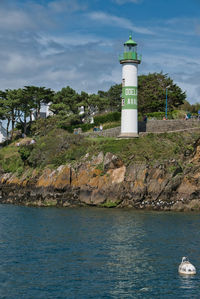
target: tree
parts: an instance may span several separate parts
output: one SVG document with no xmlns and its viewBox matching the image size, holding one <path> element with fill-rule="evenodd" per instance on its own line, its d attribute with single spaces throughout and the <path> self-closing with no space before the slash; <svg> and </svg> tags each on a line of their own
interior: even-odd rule
<svg viewBox="0 0 200 299">
<path fill-rule="evenodd" d="M 200 103 L 196 103 L 192 105 L 191 104 L 191 108 L 190 112 L 194 113 L 198 113 L 199 110 L 200 112 Z"/>
<path fill-rule="evenodd" d="M 68 86 L 59 91 L 54 95 L 52 103 L 50 107 L 50 109 L 55 113 L 53 114 L 58 114 L 62 116 L 68 116 L 71 114 L 78 114 L 78 104 L 80 99 L 78 95 L 75 90 L 74 90 Z"/>
<path fill-rule="evenodd" d="M 15 125 L 17 118 L 19 106 L 20 99 L 19 96 L 19 91 L 15 89 L 13 90 L 12 90 L 9 89 L 4 92 L 2 90 L 0 93 L 0 117 L 2 120 L 6 120 L 7 122 L 6 131 L 7 129 L 7 137 L 9 133 L 9 128 L 10 124 L 10 122 L 12 127 L 11 136 L 11 140 L 12 138 Z"/>
<path fill-rule="evenodd" d="M 92 94 L 89 97 L 90 109 L 93 110 L 97 110 L 99 112 L 105 111 L 108 107 L 108 103 L 107 98 L 101 97 L 100 95 Z"/>
<path fill-rule="evenodd" d="M 182 91 L 180 87 L 173 83 L 173 80 L 166 75 L 168 74 L 158 73 L 152 73 L 154 74 L 143 75 L 139 76 L 138 85 L 138 107 L 139 112 L 144 113 L 159 111 L 164 111 L 165 107 L 166 89 L 167 87 L 168 93 L 167 97 L 168 107 L 169 111 L 174 109 L 183 104 L 186 98 L 186 94 Z"/>
<path fill-rule="evenodd" d="M 183 103 L 180 107 L 180 109 L 185 111 L 192 112 L 194 112 L 192 110 L 192 106 L 194 105 L 192 105 L 186 100 L 185 99 Z"/>
<path fill-rule="evenodd" d="M 168 109 L 171 110 L 183 104 L 184 100 L 185 100 L 186 96 L 185 92 L 182 92 L 181 88 L 175 84 L 171 78 L 169 78 L 167 74 L 159 73 L 154 73 L 146 75 L 142 75 L 138 77 L 138 108 L 139 112 L 143 113 L 159 111 L 164 111 L 165 107 L 166 91 L 167 86 L 168 88 Z M 102 98 L 104 98 L 110 110 L 116 110 L 121 111 L 121 102 L 122 84 L 116 84 L 112 86 L 107 92 L 103 91 L 98 91 L 98 95 Z"/>
<path fill-rule="evenodd" d="M 90 115 L 90 97 L 87 92 L 82 91 L 80 95 L 78 96 L 79 98 L 78 102 L 78 106 L 79 108 L 83 106 L 84 108 L 84 114 L 86 115 Z"/>
<path fill-rule="evenodd" d="M 107 93 L 107 96 L 109 100 L 109 104 L 111 108 L 111 110 L 116 110 L 120 111 L 121 109 L 121 101 L 122 85 L 120 84 L 116 84 L 112 86 L 111 86 Z"/>
<path fill-rule="evenodd" d="M 98 93 L 98 94 L 102 100 L 101 101 L 105 100 L 104 101 L 104 107 L 112 111 L 114 110 L 114 111 L 118 110 L 119 112 L 121 109 L 121 101 L 122 85 L 120 84 L 116 84 L 112 86 L 111 86 L 109 90 L 107 92 L 99 90 Z"/>
<path fill-rule="evenodd" d="M 47 104 L 51 102 L 53 97 L 54 93 L 51 89 L 47 89 L 44 87 L 29 86 L 25 86 L 23 90 L 24 95 L 27 99 L 29 103 L 32 103 L 32 108 L 35 109 L 35 115 L 36 121 L 40 116 L 40 112 L 42 103 L 43 104 Z M 30 111 L 30 121 L 32 121 L 32 111 Z"/>
<path fill-rule="evenodd" d="M 32 97 L 29 95 L 29 91 L 28 93 L 26 88 L 24 89 L 18 89 L 19 102 L 18 113 L 18 120 L 20 123 L 23 129 L 22 130 L 24 134 L 25 136 L 27 132 L 27 127 L 32 111 L 35 107 L 34 101 Z"/>
</svg>

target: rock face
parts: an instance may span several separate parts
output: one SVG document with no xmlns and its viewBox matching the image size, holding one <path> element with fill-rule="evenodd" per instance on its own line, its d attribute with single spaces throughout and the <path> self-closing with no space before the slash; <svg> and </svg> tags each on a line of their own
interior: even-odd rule
<svg viewBox="0 0 200 299">
<path fill-rule="evenodd" d="M 200 142 L 197 142 L 194 153 L 186 157 L 184 162 L 184 166 L 180 166 L 175 160 L 167 161 L 164 163 L 151 166 L 134 162 L 134 156 L 127 168 L 121 159 L 112 153 L 108 153 L 104 156 L 102 152 L 95 156 L 89 161 L 87 161 L 88 155 L 85 156 L 82 161 L 74 165 L 63 165 L 54 170 L 46 169 L 39 175 L 35 170 L 31 176 L 25 173 L 19 178 L 14 174 L 4 174 L 0 176 L 1 184 L 1 203 L 7 203 L 40 206 L 61 206 L 65 207 L 74 206 L 82 206 L 119 207 L 131 207 L 139 209 L 166 210 L 200 210 Z"/>
</svg>

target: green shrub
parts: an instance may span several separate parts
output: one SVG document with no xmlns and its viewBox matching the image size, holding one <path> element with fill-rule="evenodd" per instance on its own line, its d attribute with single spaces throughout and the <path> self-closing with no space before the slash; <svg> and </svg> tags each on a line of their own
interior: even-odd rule
<svg viewBox="0 0 200 299">
<path fill-rule="evenodd" d="M 165 116 L 165 112 L 164 111 L 162 112 L 154 112 L 148 113 L 146 114 L 148 118 L 154 118 L 158 120 L 162 120 Z M 173 113 L 169 112 L 167 114 L 168 119 L 172 119 L 172 114 Z"/>
<path fill-rule="evenodd" d="M 110 122 L 119 122 L 121 118 L 121 113 L 119 112 L 110 112 L 112 113 L 107 113 L 102 115 L 98 115 L 94 117 L 94 123 L 92 124 L 88 123 L 73 125 L 69 125 L 69 123 L 64 121 L 61 122 L 60 121 L 58 126 L 63 129 L 67 130 L 68 132 L 73 133 L 74 129 L 77 128 L 81 128 L 82 130 L 82 132 L 86 132 L 93 128 L 95 127 L 93 126 L 98 126 L 101 124 L 107 123 Z M 111 127 L 113 127 L 112 124 Z M 115 128 L 115 125 L 114 126 Z"/>
<path fill-rule="evenodd" d="M 172 114 L 173 119 L 183 119 L 185 116 L 186 112 L 182 110 L 174 110 L 173 109 Z"/>
<path fill-rule="evenodd" d="M 21 146 L 18 151 L 22 160 L 22 161 L 26 162 L 30 155 L 33 148 L 33 146 L 31 145 L 23 145 L 25 146 Z"/>
<path fill-rule="evenodd" d="M 55 129 L 46 135 L 37 140 L 32 151 L 31 151 L 30 155 L 27 160 L 28 164 L 33 167 L 40 167 L 42 168 L 50 164 L 56 166 L 60 166 L 58 165 L 65 164 L 69 160 L 73 160 L 79 158 L 85 151 L 84 147 L 85 145 L 82 135 L 69 134 L 69 133 L 61 129 Z"/>
<path fill-rule="evenodd" d="M 104 124 L 103 127 L 104 130 L 117 127 L 121 125 L 120 119 L 119 121 L 117 121 L 109 123 Z"/>
<path fill-rule="evenodd" d="M 18 155 L 14 155 L 10 157 L 8 157 L 3 159 L 3 161 L 1 161 L 1 166 L 5 172 L 11 172 L 13 173 L 19 171 L 17 170 L 21 168 L 22 167 L 23 169 L 24 164 L 23 166 L 23 161 L 21 159 Z"/>
<path fill-rule="evenodd" d="M 23 174 L 24 170 L 24 168 L 25 167 L 21 166 L 17 169 L 17 176 L 19 177 Z"/>
<path fill-rule="evenodd" d="M 94 119 L 94 124 L 97 125 L 103 124 L 107 122 L 112 122 L 119 121 L 121 118 L 121 113 L 116 111 L 116 112 L 107 113 L 102 115 L 95 116 Z"/>
<path fill-rule="evenodd" d="M 114 208 L 118 206 L 116 205 L 118 205 L 120 201 L 118 200 L 114 202 L 111 200 L 107 200 L 105 203 L 101 204 L 101 207 L 110 208 Z"/>
</svg>

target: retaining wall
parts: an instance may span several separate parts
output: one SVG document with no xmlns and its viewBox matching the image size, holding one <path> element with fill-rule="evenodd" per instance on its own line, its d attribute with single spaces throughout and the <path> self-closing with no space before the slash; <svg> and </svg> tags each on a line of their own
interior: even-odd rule
<svg viewBox="0 0 200 299">
<path fill-rule="evenodd" d="M 140 135 L 141 134 L 146 132 L 147 133 L 158 133 L 175 131 L 184 130 L 188 130 L 194 128 L 200 129 L 200 120 L 194 120 L 190 119 L 192 120 L 148 120 L 147 123 L 143 122 L 138 122 L 138 127 Z M 110 137 L 117 137 L 120 135 L 121 131 L 121 127 L 117 127 L 113 128 L 101 131 L 83 133 L 83 135 L 93 137 L 99 136 Z"/>
</svg>

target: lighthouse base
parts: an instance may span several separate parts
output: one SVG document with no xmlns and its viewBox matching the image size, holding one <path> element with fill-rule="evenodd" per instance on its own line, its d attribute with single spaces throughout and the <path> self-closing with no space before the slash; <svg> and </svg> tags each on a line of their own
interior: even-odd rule
<svg viewBox="0 0 200 299">
<path fill-rule="evenodd" d="M 120 138 L 138 138 L 139 136 L 139 134 L 137 133 L 122 133 L 117 137 Z"/>
</svg>

